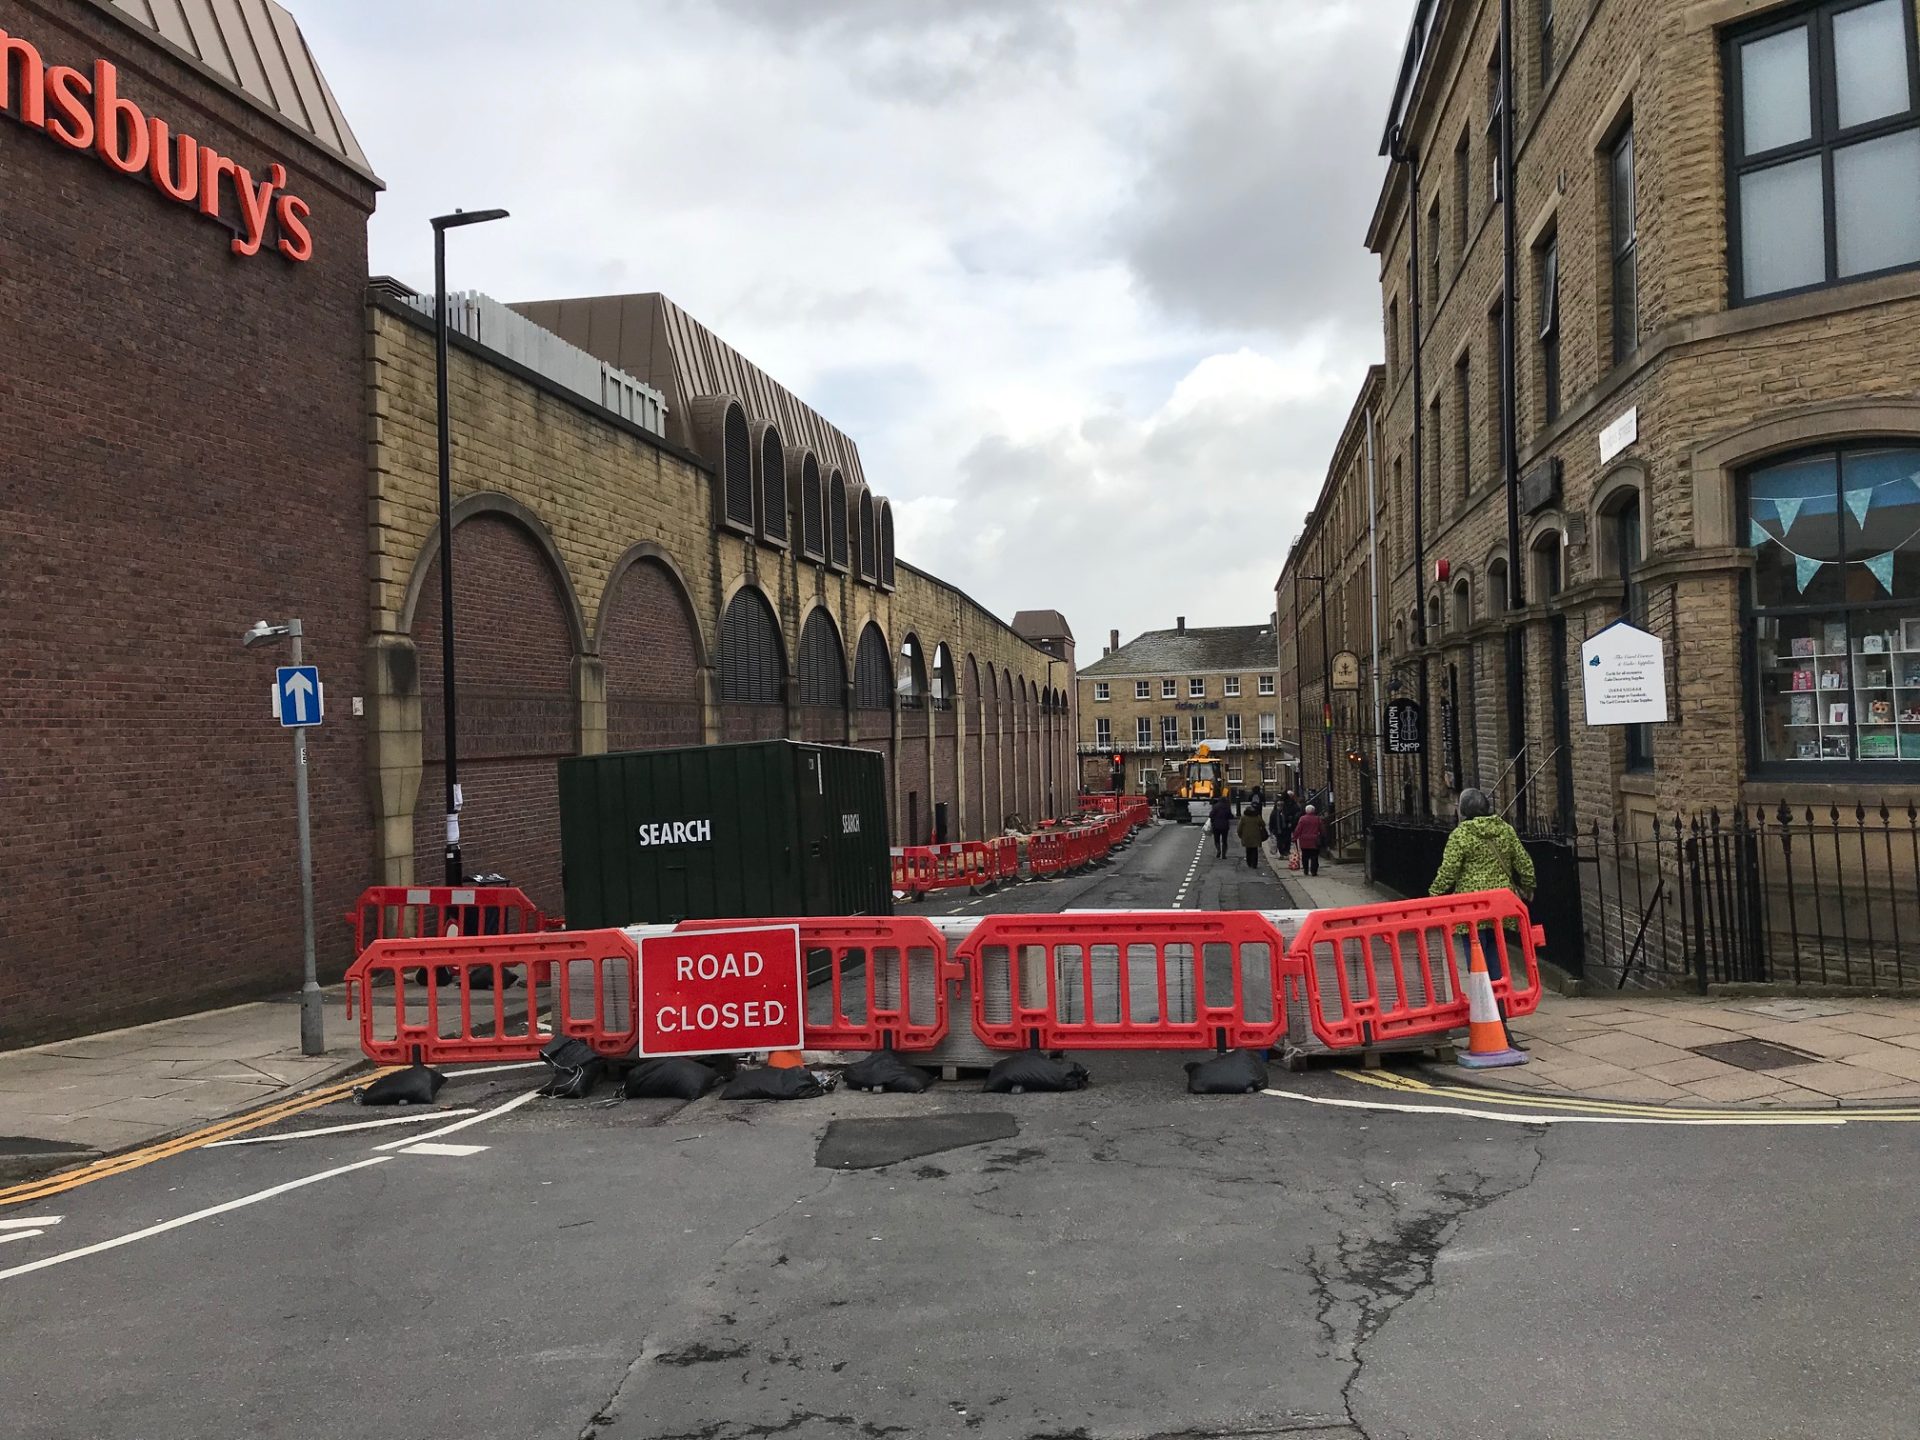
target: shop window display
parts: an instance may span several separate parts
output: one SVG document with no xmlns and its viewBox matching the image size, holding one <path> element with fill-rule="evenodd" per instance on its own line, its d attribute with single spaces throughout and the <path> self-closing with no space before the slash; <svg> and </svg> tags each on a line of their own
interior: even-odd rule
<svg viewBox="0 0 1920 1440">
<path fill-rule="evenodd" d="M 1744 498 L 1748 542 L 1757 552 L 1750 593 L 1757 723 L 1756 762 L 1763 767 L 1857 765 L 1876 773 L 1888 764 L 1920 764 L 1920 447 L 1876 445 L 1810 453 L 1756 469 L 1747 476 Z"/>
</svg>

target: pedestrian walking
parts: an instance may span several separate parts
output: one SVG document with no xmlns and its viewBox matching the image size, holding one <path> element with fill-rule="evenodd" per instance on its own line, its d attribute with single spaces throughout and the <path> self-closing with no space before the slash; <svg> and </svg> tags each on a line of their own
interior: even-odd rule
<svg viewBox="0 0 1920 1440">
<path fill-rule="evenodd" d="M 1537 881 L 1534 865 L 1513 827 L 1493 812 L 1490 800 L 1482 790 L 1463 789 L 1457 802 L 1460 821 L 1449 837 L 1438 872 L 1430 888 L 1431 897 L 1507 889 L 1530 901 Z M 1499 981 L 1505 974 L 1503 951 L 1492 924 L 1481 925 L 1479 938 L 1490 980 Z M 1463 973 L 1471 966 L 1469 926 L 1456 927 L 1455 943 Z M 1509 919 L 1506 925 L 1516 947 L 1519 942 L 1517 919 Z M 1516 1049 L 1528 1048 L 1509 1033 L 1509 1041 Z M 1500 1008 L 1503 1023 L 1506 1018 L 1504 1003 Z"/>
<path fill-rule="evenodd" d="M 1215 799 L 1209 814 L 1209 824 L 1214 843 L 1217 858 L 1225 858 L 1227 854 L 1227 837 L 1233 826 L 1233 806 L 1224 794 Z"/>
<path fill-rule="evenodd" d="M 1325 839 L 1324 823 L 1314 805 L 1309 804 L 1295 826 L 1294 840 L 1300 848 L 1302 873 L 1316 877 L 1319 873 L 1319 855 Z"/>
<path fill-rule="evenodd" d="M 1260 849 L 1267 836 L 1266 827 L 1257 804 L 1249 803 L 1240 816 L 1238 824 L 1238 835 L 1245 852 L 1248 869 L 1257 869 Z"/>
<path fill-rule="evenodd" d="M 1299 806 L 1291 790 L 1283 791 L 1273 809 L 1273 813 L 1268 822 L 1276 853 L 1284 858 L 1292 848 L 1295 828 L 1300 815 Z"/>
</svg>

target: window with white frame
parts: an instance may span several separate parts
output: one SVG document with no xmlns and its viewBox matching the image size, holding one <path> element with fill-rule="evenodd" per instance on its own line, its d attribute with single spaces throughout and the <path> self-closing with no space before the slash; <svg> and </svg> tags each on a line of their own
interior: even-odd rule
<svg viewBox="0 0 1920 1440">
<path fill-rule="evenodd" d="M 1224 695 L 1229 698 L 1238 698 L 1241 693 L 1241 679 L 1237 676 L 1229 676 L 1224 679 Z"/>
<path fill-rule="evenodd" d="M 1190 698 L 1203 698 L 1206 692 L 1205 679 L 1200 677 L 1191 677 L 1188 683 L 1188 693 Z"/>
<path fill-rule="evenodd" d="M 1162 699 L 1172 699 L 1177 698 L 1177 681 L 1171 678 L 1162 679 L 1161 693 Z"/>
<path fill-rule="evenodd" d="M 1177 749 L 1180 743 L 1178 719 L 1176 716 L 1162 716 L 1161 720 L 1162 740 L 1164 748 L 1171 750 Z"/>
<path fill-rule="evenodd" d="M 1150 698 L 1150 682 L 1146 680 L 1137 680 L 1134 686 L 1135 700 L 1146 700 Z"/>
<path fill-rule="evenodd" d="M 1112 743 L 1111 722 L 1110 717 L 1103 717 L 1096 718 L 1096 743 L 1103 748 L 1110 748 Z"/>
<path fill-rule="evenodd" d="M 1240 744 L 1243 738 L 1242 729 L 1242 717 L 1237 714 L 1227 714 L 1225 718 L 1226 733 L 1225 737 L 1227 742 L 1233 744 Z"/>
<path fill-rule="evenodd" d="M 1152 733 L 1151 718 L 1144 716 L 1136 717 L 1136 745 L 1143 749 L 1151 747 L 1152 742 Z"/>
<path fill-rule="evenodd" d="M 1206 741 L 1207 737 L 1207 724 L 1205 716 L 1196 714 L 1190 717 L 1190 730 L 1192 742 L 1196 744 Z"/>
<path fill-rule="evenodd" d="M 1276 716 L 1269 714 L 1263 714 L 1258 717 L 1258 726 L 1259 740 L 1262 745 L 1273 745 L 1277 743 L 1277 729 Z"/>
<path fill-rule="evenodd" d="M 1271 675 L 1261 675 L 1258 680 L 1258 694 L 1262 696 L 1273 696 L 1275 692 L 1275 677 Z"/>
<path fill-rule="evenodd" d="M 1105 702 L 1110 700 L 1110 682 L 1095 682 L 1095 701 Z"/>
</svg>

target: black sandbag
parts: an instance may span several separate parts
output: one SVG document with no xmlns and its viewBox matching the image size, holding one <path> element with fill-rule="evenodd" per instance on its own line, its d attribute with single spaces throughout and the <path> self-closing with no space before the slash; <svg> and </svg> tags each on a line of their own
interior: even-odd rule
<svg viewBox="0 0 1920 1440">
<path fill-rule="evenodd" d="M 1038 1050 L 1029 1050 L 1002 1058 L 990 1069 L 984 1087 L 986 1093 L 1061 1092 L 1081 1090 L 1089 1083 L 1090 1075 L 1084 1066 L 1061 1057 L 1049 1056 Z"/>
<path fill-rule="evenodd" d="M 1245 1094 L 1265 1089 L 1269 1081 L 1268 1069 L 1259 1053 L 1248 1050 L 1233 1050 L 1202 1062 L 1189 1062 L 1186 1066 L 1189 1092 L 1195 1094 Z"/>
<path fill-rule="evenodd" d="M 849 1087 L 870 1092 L 922 1093 L 932 1085 L 934 1078 L 929 1071 L 904 1063 L 893 1051 L 880 1051 L 844 1069 L 842 1078 Z"/>
<path fill-rule="evenodd" d="M 625 1079 L 624 1093 L 627 1098 L 672 1098 L 690 1101 L 699 1099 L 720 1082 L 720 1076 L 710 1067 L 691 1057 L 670 1057 L 646 1061 L 630 1070 Z"/>
<path fill-rule="evenodd" d="M 543 1048 L 541 1056 L 553 1072 L 549 1080 L 537 1093 L 552 1098 L 583 1098 L 591 1093 L 601 1074 L 604 1064 L 602 1057 L 585 1042 L 576 1037 L 561 1037 Z"/>
<path fill-rule="evenodd" d="M 446 1081 L 445 1075 L 422 1064 L 416 1063 L 410 1067 L 381 1076 L 368 1085 L 353 1090 L 353 1098 L 357 1104 L 377 1106 L 421 1104 L 431 1104 L 438 1090 Z"/>
<path fill-rule="evenodd" d="M 760 1099 L 771 1100 L 789 1100 L 818 1097 L 824 1093 L 823 1087 L 811 1071 L 803 1067 L 758 1067 L 742 1070 L 730 1081 L 722 1092 L 722 1098 L 732 1100 Z"/>
</svg>

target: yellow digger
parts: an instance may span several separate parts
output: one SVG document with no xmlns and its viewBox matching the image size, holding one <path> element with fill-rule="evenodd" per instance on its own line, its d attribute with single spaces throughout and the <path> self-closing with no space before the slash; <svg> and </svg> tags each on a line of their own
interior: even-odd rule
<svg viewBox="0 0 1920 1440">
<path fill-rule="evenodd" d="M 1186 802 L 1199 801 L 1210 803 L 1215 799 L 1229 794 L 1230 787 L 1223 762 L 1214 756 L 1209 746 L 1203 742 L 1186 761 L 1169 761 L 1164 765 L 1161 786 L 1163 818 L 1187 819 Z"/>
</svg>

